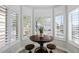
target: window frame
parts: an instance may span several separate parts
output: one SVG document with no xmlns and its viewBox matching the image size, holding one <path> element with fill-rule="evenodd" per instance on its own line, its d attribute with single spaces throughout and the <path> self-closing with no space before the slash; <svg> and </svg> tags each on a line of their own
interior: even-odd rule
<svg viewBox="0 0 79 59">
<path fill-rule="evenodd" d="M 22 15 L 22 19 L 23 27 L 23 37 L 25 37 L 30 38 L 28 37 L 32 35 L 32 23 L 31 16 L 26 15 Z M 30 22 L 30 27 L 29 27 L 31 31 L 30 30 L 30 35 L 24 35 L 25 30 L 24 27 L 25 26 L 27 25 L 24 25 L 24 17 L 28 17 L 28 23 L 29 21 L 28 25 Z M 23 38 L 23 40 L 24 40 L 24 39 Z"/>
<path fill-rule="evenodd" d="M 55 30 L 54 35 L 55 36 L 56 36 L 56 23 L 55 25 L 56 21 L 56 17 L 59 16 L 57 17 L 62 16 L 63 18 L 63 27 L 64 25 L 63 30 L 64 30 L 63 33 L 63 39 L 60 38 L 56 39 L 56 37 L 54 37 L 57 41 L 58 40 L 65 41 L 65 22 L 64 15 L 62 14 L 57 14 L 59 15 L 55 15 L 54 18 L 54 32 Z"/>
</svg>

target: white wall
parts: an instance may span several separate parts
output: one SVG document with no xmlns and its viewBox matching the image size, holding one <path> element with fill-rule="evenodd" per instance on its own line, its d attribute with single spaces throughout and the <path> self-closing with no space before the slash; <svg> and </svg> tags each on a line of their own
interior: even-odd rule
<svg viewBox="0 0 79 59">
<path fill-rule="evenodd" d="M 44 8 L 38 9 L 40 8 L 35 8 L 34 11 L 34 17 L 51 17 L 52 15 L 52 8 Z"/>
</svg>

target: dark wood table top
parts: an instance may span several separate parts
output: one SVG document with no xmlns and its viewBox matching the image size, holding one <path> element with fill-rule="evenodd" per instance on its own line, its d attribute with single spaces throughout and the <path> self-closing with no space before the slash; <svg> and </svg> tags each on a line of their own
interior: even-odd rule
<svg viewBox="0 0 79 59">
<path fill-rule="evenodd" d="M 44 36 L 40 38 L 40 35 L 34 35 L 30 36 L 30 39 L 35 42 L 41 42 L 39 41 L 44 42 L 50 42 L 54 39 L 53 38 L 52 36 L 44 35 L 42 35 Z"/>
</svg>

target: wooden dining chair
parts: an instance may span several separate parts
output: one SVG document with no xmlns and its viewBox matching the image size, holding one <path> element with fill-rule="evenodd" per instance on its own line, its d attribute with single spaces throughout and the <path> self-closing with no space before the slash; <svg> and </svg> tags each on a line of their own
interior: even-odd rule
<svg viewBox="0 0 79 59">
<path fill-rule="evenodd" d="M 37 48 L 36 48 L 34 52 L 37 53 L 48 53 L 47 49 L 44 47 L 39 47 Z"/>
<path fill-rule="evenodd" d="M 52 50 L 56 49 L 56 45 L 52 44 L 47 44 L 47 48 L 50 49 L 50 53 L 53 53 Z"/>
<path fill-rule="evenodd" d="M 25 46 L 25 49 L 30 51 L 28 52 L 31 53 L 33 52 L 31 50 L 36 46 L 33 44 L 29 44 Z"/>
</svg>

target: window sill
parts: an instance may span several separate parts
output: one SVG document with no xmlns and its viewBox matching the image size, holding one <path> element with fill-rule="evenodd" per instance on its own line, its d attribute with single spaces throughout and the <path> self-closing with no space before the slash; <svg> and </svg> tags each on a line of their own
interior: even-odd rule
<svg viewBox="0 0 79 59">
<path fill-rule="evenodd" d="M 55 39 L 53 40 L 62 41 L 67 41 L 63 39 L 64 40 L 59 39 Z"/>
</svg>

